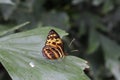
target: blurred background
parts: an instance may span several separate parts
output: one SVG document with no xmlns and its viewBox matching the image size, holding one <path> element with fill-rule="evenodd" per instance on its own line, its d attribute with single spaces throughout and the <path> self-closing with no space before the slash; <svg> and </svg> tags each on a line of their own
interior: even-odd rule
<svg viewBox="0 0 120 80">
<path fill-rule="evenodd" d="M 120 0 L 0 0 L 0 32 L 8 30 L 14 27 L 15 26 L 29 21 L 31 23 L 27 25 L 18 29 L 11 33 L 16 33 L 29 30 L 36 28 L 40 26 L 53 26 L 58 28 L 64 30 L 69 33 L 69 35 L 64 37 L 63 39 L 65 44 L 65 50 L 69 55 L 73 55 L 84 59 L 88 61 L 88 65 L 90 66 L 90 69 L 86 69 L 85 72 L 91 79 L 92 80 L 120 80 Z M 0 80 L 11 80 L 10 76 L 8 74 L 2 65 L 1 63 L 0 66 Z"/>
</svg>

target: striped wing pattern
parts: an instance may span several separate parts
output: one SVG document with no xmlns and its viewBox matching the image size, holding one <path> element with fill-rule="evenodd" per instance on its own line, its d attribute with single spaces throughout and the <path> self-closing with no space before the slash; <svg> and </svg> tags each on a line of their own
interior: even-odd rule
<svg viewBox="0 0 120 80">
<path fill-rule="evenodd" d="M 62 40 L 56 31 L 52 29 L 52 31 L 51 29 L 47 37 L 47 39 L 45 45 L 42 50 L 43 56 L 44 56 L 48 59 L 52 60 L 60 58 L 63 58 L 65 55 L 63 47 L 63 43 Z"/>
</svg>

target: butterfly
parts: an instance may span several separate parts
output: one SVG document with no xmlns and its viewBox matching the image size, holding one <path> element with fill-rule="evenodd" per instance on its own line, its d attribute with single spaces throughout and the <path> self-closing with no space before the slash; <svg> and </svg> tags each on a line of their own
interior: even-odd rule
<svg viewBox="0 0 120 80">
<path fill-rule="evenodd" d="M 42 50 L 42 52 L 43 56 L 47 58 L 48 59 L 53 60 L 61 58 L 63 58 L 66 54 L 64 51 L 63 46 L 63 42 L 59 35 L 55 30 L 51 29 L 48 34 L 45 44 L 45 45 Z"/>
</svg>

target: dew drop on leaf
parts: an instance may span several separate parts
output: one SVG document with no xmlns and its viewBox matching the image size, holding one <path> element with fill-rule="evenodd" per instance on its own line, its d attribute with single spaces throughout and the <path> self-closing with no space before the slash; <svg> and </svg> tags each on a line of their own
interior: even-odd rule
<svg viewBox="0 0 120 80">
<path fill-rule="evenodd" d="M 35 67 L 34 63 L 32 62 L 29 63 L 30 67 Z"/>
</svg>

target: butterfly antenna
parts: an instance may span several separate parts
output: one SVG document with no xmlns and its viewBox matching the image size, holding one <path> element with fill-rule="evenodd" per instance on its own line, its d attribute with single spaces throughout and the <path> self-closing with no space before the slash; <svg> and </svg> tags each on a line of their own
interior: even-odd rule
<svg viewBox="0 0 120 80">
<path fill-rule="evenodd" d="M 69 48 L 75 40 L 75 38 L 73 38 L 69 45 Z M 78 52 L 80 50 L 73 50 L 70 52 Z"/>
<path fill-rule="evenodd" d="M 78 52 L 80 50 L 73 50 L 70 52 Z"/>
<path fill-rule="evenodd" d="M 69 45 L 69 48 L 75 40 L 75 38 L 73 38 Z"/>
</svg>

